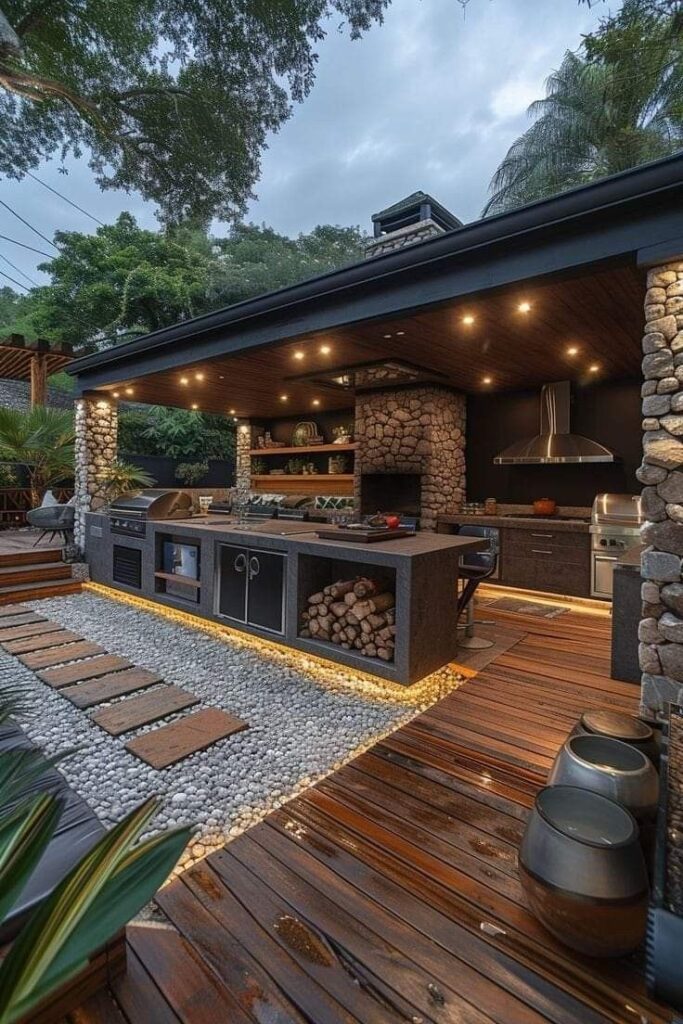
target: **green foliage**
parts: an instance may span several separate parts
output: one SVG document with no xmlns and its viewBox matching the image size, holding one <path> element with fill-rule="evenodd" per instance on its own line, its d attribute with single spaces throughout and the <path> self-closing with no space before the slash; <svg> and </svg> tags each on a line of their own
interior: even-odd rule
<svg viewBox="0 0 683 1024">
<path fill-rule="evenodd" d="M 4 408 L 0 409 L 0 461 L 16 463 L 26 466 L 34 504 L 38 504 L 43 493 L 47 488 L 73 476 L 74 458 L 74 426 L 72 413 L 68 410 L 37 406 L 25 411 Z"/>
<path fill-rule="evenodd" d="M 243 210 L 258 177 L 260 154 L 269 132 L 276 131 L 290 115 L 292 102 L 301 102 L 313 85 L 317 57 L 312 47 L 324 37 L 327 18 L 344 19 L 353 38 L 380 20 L 389 0 L 269 0 L 265 3 L 219 0 L 210 3 L 170 0 L 91 0 L 85 5 L 61 2 L 50 4 L 48 10 L 24 0 L 3 0 L 0 12 L 0 79 L 5 89 L 0 95 L 0 173 L 18 178 L 51 155 L 86 155 L 100 187 L 134 189 L 159 205 L 164 220 L 178 222 L 192 215 L 207 223 L 213 215 L 226 220 Z"/>
<path fill-rule="evenodd" d="M 228 459 L 233 456 L 235 448 L 234 421 L 217 415 L 162 407 L 153 407 L 147 411 L 127 410 L 119 415 L 118 451 L 133 455 L 161 456 L 184 459 L 190 462 L 203 462 L 209 459 Z"/>
<path fill-rule="evenodd" d="M 196 486 L 202 478 L 206 476 L 209 470 L 209 463 L 206 461 L 181 463 L 176 466 L 175 473 L 175 477 L 187 486 L 190 487 Z"/>
<path fill-rule="evenodd" d="M 567 53 L 559 69 L 548 78 L 546 97 L 532 104 L 529 111 L 535 122 L 511 147 L 492 180 L 485 214 L 497 213 L 672 153 L 683 147 L 683 29 L 680 12 L 674 13 L 674 5 L 653 3 L 648 0 L 626 0 L 618 14 L 604 20 L 596 33 L 586 37 L 579 53 Z"/>
<path fill-rule="evenodd" d="M 33 290 L 25 299 L 11 293 L 0 306 L 0 333 L 7 333 L 22 312 L 22 333 L 69 342 L 78 347 L 100 348 L 173 323 L 270 290 L 283 287 L 362 258 L 362 234 L 356 229 L 325 225 L 293 240 L 264 227 L 237 225 L 226 238 L 212 238 L 204 231 L 190 226 L 159 232 L 141 229 L 130 214 L 124 213 L 112 224 L 97 229 L 96 233 L 61 232 L 56 235 L 62 252 L 40 268 L 51 277 L 51 284 Z"/>
<path fill-rule="evenodd" d="M 10 488 L 17 487 L 18 483 L 18 478 L 16 468 L 11 465 L 4 463 L 0 463 L 0 488 Z"/>
<path fill-rule="evenodd" d="M 103 474 L 103 481 L 106 488 L 108 500 L 113 500 L 125 493 L 153 486 L 155 482 L 154 478 L 141 468 L 125 461 L 117 460 Z"/>
</svg>

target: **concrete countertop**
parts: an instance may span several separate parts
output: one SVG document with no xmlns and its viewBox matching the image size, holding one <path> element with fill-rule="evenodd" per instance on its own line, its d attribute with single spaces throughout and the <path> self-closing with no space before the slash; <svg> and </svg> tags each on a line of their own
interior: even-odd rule
<svg viewBox="0 0 683 1024">
<path fill-rule="evenodd" d="M 531 515 L 527 516 L 493 515 L 450 514 L 438 516 L 437 524 L 452 525 L 462 524 L 488 526 L 502 528 L 530 530 L 540 528 L 551 529 L 556 532 L 589 533 L 590 522 L 581 518 L 574 519 L 537 516 Z"/>
</svg>

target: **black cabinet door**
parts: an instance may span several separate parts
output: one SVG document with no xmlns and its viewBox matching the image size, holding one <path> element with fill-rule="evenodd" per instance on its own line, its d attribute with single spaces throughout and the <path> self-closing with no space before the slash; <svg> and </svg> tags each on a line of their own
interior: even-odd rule
<svg viewBox="0 0 683 1024">
<path fill-rule="evenodd" d="M 246 622 L 247 616 L 247 597 L 248 563 L 249 554 L 247 549 L 231 545 L 221 545 L 219 560 L 219 588 L 218 613 L 239 621 Z"/>
<path fill-rule="evenodd" d="M 278 633 L 284 633 L 284 594 L 286 555 L 256 549 L 248 551 L 248 567 L 249 579 L 247 605 L 247 623 Z"/>
</svg>

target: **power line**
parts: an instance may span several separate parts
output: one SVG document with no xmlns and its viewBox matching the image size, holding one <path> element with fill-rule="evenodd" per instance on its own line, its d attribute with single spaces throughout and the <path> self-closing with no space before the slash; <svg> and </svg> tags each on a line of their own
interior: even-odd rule
<svg viewBox="0 0 683 1024">
<path fill-rule="evenodd" d="M 21 288 L 28 293 L 30 289 L 20 282 L 16 280 L 9 275 L 4 272 L 5 271 L 0 270 L 0 276 L 4 277 L 15 285 Z"/>
<path fill-rule="evenodd" d="M 9 266 L 20 274 L 24 277 L 35 287 L 39 287 L 38 283 L 36 282 L 27 274 L 2 253 L 0 251 L 0 258 L 4 260 Z"/>
<path fill-rule="evenodd" d="M 7 203 L 0 199 L 0 204 L 4 207 L 14 216 L 31 230 L 43 240 L 60 252 L 60 251 L 57 245 L 44 235 L 20 215 L 13 210 Z"/>
<path fill-rule="evenodd" d="M 104 227 L 106 225 L 103 222 L 61 193 L 57 190 L 40 179 L 30 171 L 26 171 L 27 175 L 40 184 L 45 188 L 79 211 L 99 225 Z"/>
<path fill-rule="evenodd" d="M 0 233 L 0 239 L 9 242 L 38 254 L 45 256 L 50 259 L 54 259 L 53 255 L 37 249 L 27 244 Z"/>
</svg>

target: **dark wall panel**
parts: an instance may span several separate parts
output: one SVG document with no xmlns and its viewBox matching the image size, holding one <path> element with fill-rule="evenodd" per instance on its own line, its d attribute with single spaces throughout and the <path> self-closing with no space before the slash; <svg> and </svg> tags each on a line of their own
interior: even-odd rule
<svg viewBox="0 0 683 1024">
<path fill-rule="evenodd" d="M 334 439 L 332 432 L 333 428 L 339 426 L 353 426 L 355 413 L 353 407 L 345 410 L 325 411 L 311 410 L 310 415 L 303 414 L 266 421 L 262 421 L 265 429 L 270 431 L 274 440 L 290 446 L 293 431 L 297 423 L 304 421 L 311 421 L 316 423 L 326 443 L 332 443 Z"/>
<path fill-rule="evenodd" d="M 539 429 L 539 394 L 538 390 L 487 395 L 467 396 L 467 500 L 481 500 L 490 496 L 511 503 L 528 503 L 539 497 L 550 496 L 563 505 L 589 506 L 598 492 L 637 493 L 641 490 L 634 473 L 641 461 L 642 449 L 640 381 L 622 381 L 573 388 L 571 430 L 611 447 L 621 458 L 613 464 L 594 464 L 531 466 L 495 466 L 493 457 L 514 441 L 535 435 Z"/>
</svg>

